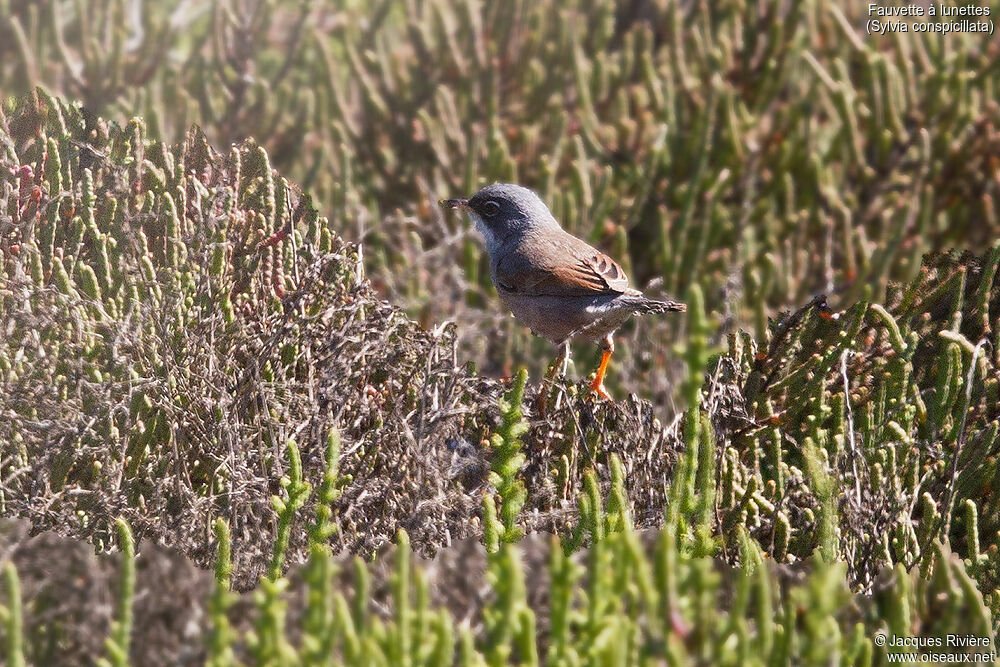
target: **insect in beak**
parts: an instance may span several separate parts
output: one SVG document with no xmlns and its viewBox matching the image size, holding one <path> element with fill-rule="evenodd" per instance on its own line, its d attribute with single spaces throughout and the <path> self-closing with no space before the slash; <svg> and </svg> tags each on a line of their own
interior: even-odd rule
<svg viewBox="0 0 1000 667">
<path fill-rule="evenodd" d="M 444 199 L 439 201 L 439 205 L 453 209 L 457 209 L 466 210 L 468 206 L 468 200 L 459 198 L 457 199 Z"/>
</svg>

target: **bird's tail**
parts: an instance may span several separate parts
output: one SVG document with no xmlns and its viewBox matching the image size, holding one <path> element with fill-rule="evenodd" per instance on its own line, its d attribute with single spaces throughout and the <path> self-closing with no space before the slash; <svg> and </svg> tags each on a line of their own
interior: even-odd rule
<svg viewBox="0 0 1000 667">
<path fill-rule="evenodd" d="M 635 312 L 642 313 L 651 313 L 656 314 L 668 312 L 682 312 L 686 311 L 686 304 L 679 302 L 664 300 L 659 300 L 651 299 L 641 295 L 638 295 L 629 299 L 629 305 L 635 308 Z"/>
</svg>

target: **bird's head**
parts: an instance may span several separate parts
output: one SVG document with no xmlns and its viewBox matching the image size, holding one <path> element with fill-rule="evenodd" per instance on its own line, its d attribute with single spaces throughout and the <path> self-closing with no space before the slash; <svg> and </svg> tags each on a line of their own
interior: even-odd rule
<svg viewBox="0 0 1000 667">
<path fill-rule="evenodd" d="M 496 183 L 483 188 L 467 199 L 449 199 L 440 201 L 441 205 L 465 211 L 471 218 L 486 241 L 487 249 L 492 250 L 511 238 L 534 232 L 546 228 L 559 228 L 558 224 L 545 204 L 536 193 L 529 189 L 515 184 Z"/>
</svg>

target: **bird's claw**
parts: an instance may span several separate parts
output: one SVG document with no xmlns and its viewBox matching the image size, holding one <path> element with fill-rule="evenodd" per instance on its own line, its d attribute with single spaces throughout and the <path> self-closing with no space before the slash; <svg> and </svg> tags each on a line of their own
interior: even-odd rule
<svg viewBox="0 0 1000 667">
<path fill-rule="evenodd" d="M 612 397 L 607 391 L 602 382 L 600 382 L 596 379 L 591 383 L 590 388 L 591 393 L 603 399 L 614 401 Z"/>
<path fill-rule="evenodd" d="M 609 363 L 614 347 L 610 334 L 606 339 L 602 352 L 602 356 L 600 364 L 590 385 L 590 389 L 591 393 L 608 400 L 613 400 L 611 396 L 604 387 L 604 381 Z"/>
</svg>

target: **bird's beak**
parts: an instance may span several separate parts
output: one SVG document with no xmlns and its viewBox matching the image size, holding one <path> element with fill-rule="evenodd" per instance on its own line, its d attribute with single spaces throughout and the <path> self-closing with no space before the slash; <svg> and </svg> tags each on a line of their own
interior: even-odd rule
<svg viewBox="0 0 1000 667">
<path fill-rule="evenodd" d="M 468 206 L 468 199 L 457 198 L 459 199 L 444 199 L 439 201 L 439 205 L 453 209 L 457 209 L 466 210 Z"/>
</svg>

